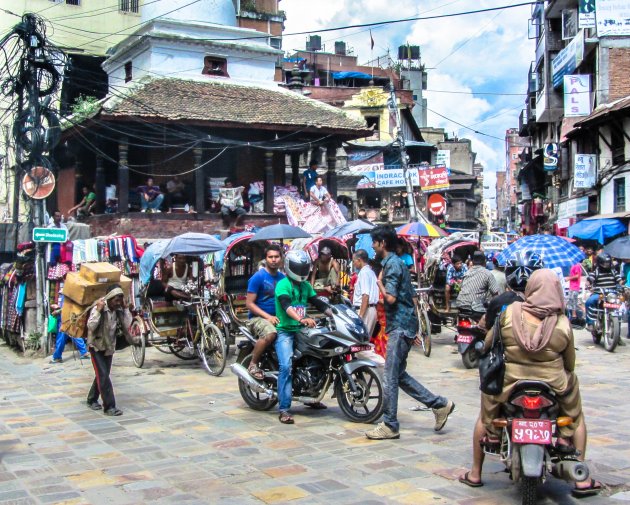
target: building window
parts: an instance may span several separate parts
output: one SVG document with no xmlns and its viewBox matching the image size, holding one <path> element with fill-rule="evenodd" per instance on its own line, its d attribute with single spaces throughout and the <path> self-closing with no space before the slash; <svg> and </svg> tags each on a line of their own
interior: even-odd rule
<svg viewBox="0 0 630 505">
<path fill-rule="evenodd" d="M 138 13 L 139 11 L 139 0 L 119 0 L 119 11 L 124 12 Z"/>
<path fill-rule="evenodd" d="M 76 6 L 80 5 L 80 0 L 66 0 L 66 4 L 69 5 L 76 5 Z"/>
<path fill-rule="evenodd" d="M 626 210 L 626 206 L 625 202 L 626 198 L 625 191 L 625 177 L 621 178 L 614 179 L 614 212 L 622 212 Z"/>
<path fill-rule="evenodd" d="M 226 59 L 208 56 L 204 57 L 204 67 L 201 74 L 209 75 L 229 77 L 227 69 L 227 61 Z"/>
<path fill-rule="evenodd" d="M 133 77 L 132 72 L 132 61 L 127 61 L 124 66 L 125 76 L 125 83 L 131 81 Z"/>
<path fill-rule="evenodd" d="M 623 132 L 617 126 L 613 125 L 611 127 L 611 141 L 612 161 L 613 165 L 622 165 L 625 161 L 625 156 L 624 147 L 625 149 Z"/>
</svg>

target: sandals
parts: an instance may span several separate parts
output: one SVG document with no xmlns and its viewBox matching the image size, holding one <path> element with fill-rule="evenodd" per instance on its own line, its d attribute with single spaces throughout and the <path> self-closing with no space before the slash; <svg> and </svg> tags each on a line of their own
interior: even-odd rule
<svg viewBox="0 0 630 505">
<path fill-rule="evenodd" d="M 572 496 L 576 498 L 582 498 L 597 495 L 602 491 L 603 487 L 601 483 L 591 478 L 589 487 L 584 488 L 580 488 L 574 487 L 571 491 Z"/>
<path fill-rule="evenodd" d="M 484 486 L 484 483 L 481 481 L 475 482 L 470 480 L 469 478 L 470 470 L 463 475 L 458 478 L 459 482 L 473 488 L 476 488 Z"/>
<path fill-rule="evenodd" d="M 248 372 L 254 379 L 259 380 L 263 380 L 264 378 L 264 371 L 258 367 L 255 363 L 251 363 L 248 368 Z"/>
<path fill-rule="evenodd" d="M 279 413 L 279 421 L 283 424 L 294 424 L 294 419 L 289 412 L 283 411 Z"/>
</svg>

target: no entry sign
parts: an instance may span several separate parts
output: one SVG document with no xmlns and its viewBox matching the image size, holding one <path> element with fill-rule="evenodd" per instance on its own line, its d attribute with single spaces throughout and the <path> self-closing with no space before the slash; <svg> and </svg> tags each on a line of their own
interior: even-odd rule
<svg viewBox="0 0 630 505">
<path fill-rule="evenodd" d="M 445 214 L 446 210 L 446 200 L 442 195 L 438 194 L 432 194 L 428 200 L 428 206 L 430 213 L 437 216 Z"/>
</svg>

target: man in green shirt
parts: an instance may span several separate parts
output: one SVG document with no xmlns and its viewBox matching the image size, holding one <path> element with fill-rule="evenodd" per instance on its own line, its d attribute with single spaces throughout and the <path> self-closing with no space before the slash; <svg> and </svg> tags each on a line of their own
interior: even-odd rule
<svg viewBox="0 0 630 505">
<path fill-rule="evenodd" d="M 329 313 L 328 305 L 317 297 L 312 285 L 306 281 L 311 270 L 311 259 L 305 251 L 289 251 L 285 258 L 285 271 L 286 277 L 278 282 L 275 289 L 276 316 L 279 321 L 277 325 L 277 335 L 275 346 L 279 364 L 278 388 L 279 408 L 279 419 L 282 424 L 293 424 L 294 420 L 289 412 L 292 396 L 292 363 L 294 336 L 305 326 L 312 328 L 316 326 L 316 322 L 306 314 L 306 308 L 309 303 L 322 312 Z M 319 403 L 306 404 L 312 408 L 326 408 L 323 404 Z"/>
<path fill-rule="evenodd" d="M 71 215 L 76 209 L 77 217 L 82 216 L 88 216 L 91 214 L 96 201 L 96 195 L 94 192 L 90 191 L 89 187 L 85 186 L 82 188 L 83 198 L 77 205 L 73 207 L 68 211 L 68 215 Z"/>
</svg>

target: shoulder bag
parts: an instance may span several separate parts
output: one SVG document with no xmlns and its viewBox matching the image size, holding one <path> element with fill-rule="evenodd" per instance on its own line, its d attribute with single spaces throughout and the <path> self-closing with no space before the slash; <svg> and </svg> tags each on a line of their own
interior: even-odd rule
<svg viewBox="0 0 630 505">
<path fill-rule="evenodd" d="M 493 339 L 490 349 L 484 354 L 479 357 L 480 390 L 484 393 L 490 395 L 497 395 L 502 393 L 505 370 L 504 348 L 501 337 L 501 326 L 500 321 L 501 319 L 500 314 L 495 320 L 493 331 Z"/>
</svg>

